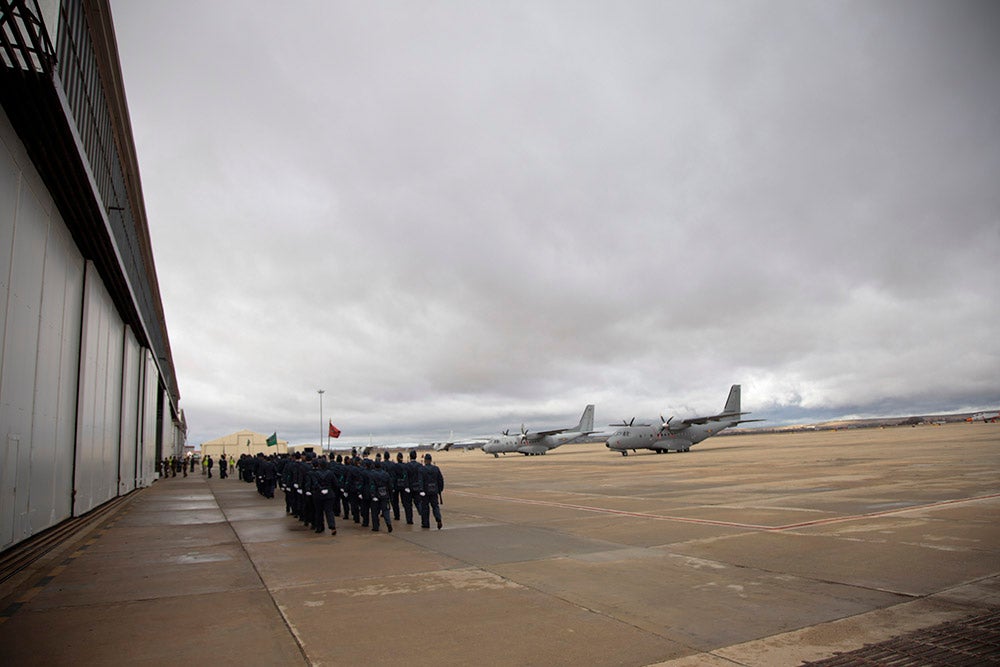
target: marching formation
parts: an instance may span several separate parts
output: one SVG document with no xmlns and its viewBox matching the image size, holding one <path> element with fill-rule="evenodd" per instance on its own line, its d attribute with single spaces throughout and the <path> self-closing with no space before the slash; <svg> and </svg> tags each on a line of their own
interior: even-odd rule
<svg viewBox="0 0 1000 667">
<path fill-rule="evenodd" d="M 286 512 L 310 526 L 318 534 L 329 528 L 331 535 L 337 535 L 336 518 L 351 519 L 356 524 L 379 532 L 381 519 L 389 533 L 393 531 L 392 520 L 399 521 L 402 509 L 407 524 L 413 525 L 414 508 L 420 519 L 422 528 L 430 528 L 430 515 L 434 516 L 438 530 L 442 528 L 441 504 L 444 480 L 440 469 L 432 463 L 432 454 L 426 453 L 422 465 L 417 459 L 417 452 L 411 449 L 408 462 L 404 462 L 403 453 L 398 453 L 394 463 L 388 454 L 377 454 L 375 459 L 338 455 L 335 459 L 313 453 L 271 456 L 242 454 L 236 464 L 240 479 L 246 482 L 256 482 L 258 493 L 267 498 L 274 498 L 276 487 L 280 487 L 285 496 Z"/>
</svg>

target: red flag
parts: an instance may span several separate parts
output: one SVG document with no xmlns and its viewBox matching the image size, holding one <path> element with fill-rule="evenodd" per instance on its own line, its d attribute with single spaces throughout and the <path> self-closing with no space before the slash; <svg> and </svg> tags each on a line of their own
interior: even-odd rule
<svg viewBox="0 0 1000 667">
<path fill-rule="evenodd" d="M 331 420 L 329 424 L 329 437 L 335 438 L 339 438 L 341 432 L 338 428 L 333 425 Z"/>
</svg>

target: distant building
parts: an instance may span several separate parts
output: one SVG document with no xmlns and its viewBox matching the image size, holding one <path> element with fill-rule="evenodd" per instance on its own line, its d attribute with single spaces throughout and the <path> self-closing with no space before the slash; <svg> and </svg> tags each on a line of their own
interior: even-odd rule
<svg viewBox="0 0 1000 667">
<path fill-rule="evenodd" d="M 154 482 L 159 459 L 182 455 L 186 430 L 153 258 L 138 165 L 108 0 L 48 0 L 0 3 L 0 283 L 0 551 L 69 518 L 84 514 L 112 499 Z"/>
<path fill-rule="evenodd" d="M 267 439 L 271 436 L 249 430 L 242 430 L 201 444 L 201 456 L 204 457 L 209 455 L 216 459 L 223 454 L 237 458 L 242 454 L 248 453 L 254 456 L 258 453 L 271 454 L 288 454 L 288 440 L 278 440 L 276 445 L 268 446 Z"/>
</svg>

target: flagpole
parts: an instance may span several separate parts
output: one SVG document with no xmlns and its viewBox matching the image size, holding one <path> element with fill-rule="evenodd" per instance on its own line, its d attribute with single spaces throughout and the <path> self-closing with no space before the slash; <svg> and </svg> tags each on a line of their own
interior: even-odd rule
<svg viewBox="0 0 1000 667">
<path fill-rule="evenodd" d="M 320 435 L 319 444 L 321 448 L 321 454 L 324 453 L 323 448 L 322 442 L 323 438 L 323 410 L 322 403 L 323 395 L 326 391 L 323 389 L 318 389 L 317 392 L 319 394 L 320 414 Z"/>
</svg>

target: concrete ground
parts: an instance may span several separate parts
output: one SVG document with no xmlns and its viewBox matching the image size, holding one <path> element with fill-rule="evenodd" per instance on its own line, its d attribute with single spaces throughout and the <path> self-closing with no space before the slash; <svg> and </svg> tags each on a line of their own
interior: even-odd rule
<svg viewBox="0 0 1000 667">
<path fill-rule="evenodd" d="M 434 454 L 446 478 L 443 531 L 396 524 L 391 536 L 340 522 L 338 536 L 316 535 L 286 514 L 282 500 L 265 501 L 246 483 L 193 476 L 167 479 L 133 495 L 114 515 L 0 590 L 0 664 L 307 664 L 710 665 L 794 665 L 1000 606 L 1000 424 L 960 424 L 943 426 L 714 438 L 686 453 L 617 455 L 598 444 L 566 445 L 543 457 L 490 457 L 478 452 Z"/>
</svg>

